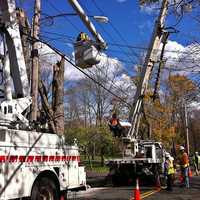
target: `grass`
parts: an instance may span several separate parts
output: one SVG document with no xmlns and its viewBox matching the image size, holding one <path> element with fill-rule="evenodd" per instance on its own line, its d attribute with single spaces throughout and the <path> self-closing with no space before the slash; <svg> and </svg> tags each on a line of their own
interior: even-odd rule
<svg viewBox="0 0 200 200">
<path fill-rule="evenodd" d="M 100 160 L 91 160 L 91 164 L 88 160 L 83 160 L 82 158 L 82 162 L 86 169 L 86 170 L 98 173 L 108 173 L 109 171 L 109 167 L 105 166 L 101 166 L 101 164 Z"/>
</svg>

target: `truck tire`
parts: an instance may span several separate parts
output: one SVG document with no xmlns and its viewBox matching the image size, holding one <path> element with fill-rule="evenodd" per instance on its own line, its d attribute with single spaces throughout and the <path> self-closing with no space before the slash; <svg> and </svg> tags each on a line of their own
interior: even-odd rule
<svg viewBox="0 0 200 200">
<path fill-rule="evenodd" d="M 57 188 L 54 182 L 50 179 L 46 177 L 42 177 L 34 183 L 31 194 L 31 200 L 59 200 L 59 193 Z"/>
</svg>

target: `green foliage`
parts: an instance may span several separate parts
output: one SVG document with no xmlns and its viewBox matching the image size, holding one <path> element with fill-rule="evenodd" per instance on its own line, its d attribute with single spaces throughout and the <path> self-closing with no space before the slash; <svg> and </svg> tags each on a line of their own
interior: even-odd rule
<svg viewBox="0 0 200 200">
<path fill-rule="evenodd" d="M 76 138 L 78 142 L 78 146 L 80 147 L 81 153 L 81 154 L 85 156 L 85 158 L 89 159 L 93 158 L 97 156 L 108 157 L 116 155 L 118 152 L 118 146 L 109 129 L 106 124 L 101 126 L 84 127 L 66 128 L 65 131 L 65 135 L 66 143 L 68 144 L 72 144 L 74 143 L 74 139 Z"/>
</svg>

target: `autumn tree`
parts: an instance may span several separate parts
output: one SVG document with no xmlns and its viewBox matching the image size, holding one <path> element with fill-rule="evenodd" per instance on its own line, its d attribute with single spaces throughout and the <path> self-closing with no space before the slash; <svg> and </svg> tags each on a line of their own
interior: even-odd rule
<svg viewBox="0 0 200 200">
<path fill-rule="evenodd" d="M 199 91 L 197 87 L 193 81 L 184 75 L 176 75 L 170 75 L 164 84 L 162 84 L 160 98 L 154 102 L 150 99 L 151 93 L 145 98 L 145 110 L 147 114 L 149 122 L 150 122 L 152 131 L 152 137 L 156 139 L 165 143 L 165 146 L 170 148 L 173 141 L 174 143 L 184 144 L 185 140 L 185 133 L 186 129 L 185 124 L 185 106 L 188 106 L 192 102 L 197 101 Z"/>
</svg>

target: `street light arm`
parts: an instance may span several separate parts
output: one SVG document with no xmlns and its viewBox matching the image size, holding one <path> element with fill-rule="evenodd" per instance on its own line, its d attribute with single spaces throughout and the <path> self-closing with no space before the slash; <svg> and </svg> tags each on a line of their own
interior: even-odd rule
<svg viewBox="0 0 200 200">
<path fill-rule="evenodd" d="M 89 18 L 85 13 L 81 6 L 80 5 L 77 0 L 68 0 L 71 5 L 76 12 L 82 20 L 83 22 L 86 26 L 90 32 L 96 40 L 100 45 L 101 49 L 105 49 L 106 47 L 106 43 L 102 37 L 96 30 L 93 24 L 89 19 Z"/>
</svg>

